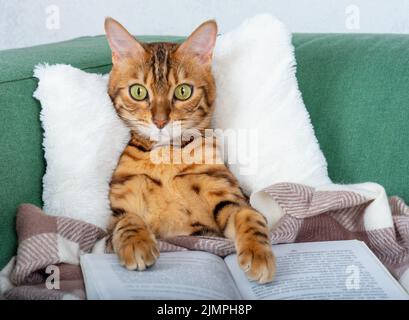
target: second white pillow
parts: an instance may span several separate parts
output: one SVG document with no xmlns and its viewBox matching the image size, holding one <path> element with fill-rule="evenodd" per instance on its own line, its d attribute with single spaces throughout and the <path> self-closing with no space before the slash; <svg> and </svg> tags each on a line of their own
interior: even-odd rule
<svg viewBox="0 0 409 320">
<path fill-rule="evenodd" d="M 230 129 L 237 133 L 241 131 L 240 139 L 236 141 L 236 157 L 232 159 L 235 163 L 229 164 L 230 169 L 238 178 L 246 194 L 258 191 L 277 182 L 291 182 L 317 186 L 331 183 L 327 171 L 327 163 L 318 143 L 308 114 L 299 91 L 296 75 L 294 50 L 291 40 L 291 34 L 280 21 L 268 14 L 262 14 L 245 21 L 242 25 L 233 31 L 222 35 L 218 38 L 214 54 L 213 71 L 216 80 L 217 94 L 214 126 L 223 130 Z M 227 157 L 231 159 L 230 152 Z"/>
</svg>

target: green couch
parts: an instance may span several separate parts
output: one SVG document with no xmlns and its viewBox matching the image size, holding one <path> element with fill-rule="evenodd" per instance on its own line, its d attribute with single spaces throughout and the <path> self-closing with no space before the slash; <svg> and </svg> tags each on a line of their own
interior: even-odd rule
<svg viewBox="0 0 409 320">
<path fill-rule="evenodd" d="M 307 34 L 294 34 L 293 41 L 298 64 L 297 73 L 300 87 L 320 144 L 328 162 L 330 176 L 335 182 L 346 183 L 373 181 L 384 185 L 389 195 L 398 195 L 409 202 L 409 40 L 409 35 Z M 0 269 L 4 266 L 16 250 L 15 219 L 16 208 L 20 203 L 27 202 L 41 206 L 42 178 L 45 168 L 42 146 L 42 131 L 39 120 L 40 105 L 32 96 L 37 81 L 32 77 L 34 65 L 41 62 L 70 64 L 89 72 L 105 73 L 110 71 L 110 51 L 104 36 L 81 38 L 65 42 L 22 49 L 0 51 L 0 250 Z M 181 37 L 139 37 L 145 41 L 182 41 Z"/>
</svg>

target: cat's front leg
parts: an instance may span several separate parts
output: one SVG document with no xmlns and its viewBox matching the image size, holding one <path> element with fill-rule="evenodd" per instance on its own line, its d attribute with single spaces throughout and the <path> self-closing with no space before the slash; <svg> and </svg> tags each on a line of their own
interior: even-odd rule
<svg viewBox="0 0 409 320">
<path fill-rule="evenodd" d="M 272 251 L 271 244 L 268 237 L 268 228 L 262 216 L 257 212 L 252 209 L 242 209 L 234 216 L 235 240 L 239 265 L 246 273 L 249 279 L 257 281 L 260 283 L 267 283 L 273 280 L 275 272 L 275 258 Z"/>
<path fill-rule="evenodd" d="M 222 225 L 226 237 L 234 239 L 238 258 L 238 263 L 250 280 L 254 280 L 260 283 L 267 283 L 273 280 L 275 273 L 275 258 L 273 254 L 271 244 L 268 235 L 268 228 L 265 219 L 261 214 L 250 207 L 244 207 L 232 202 L 225 201 L 224 206 L 217 212 L 218 216 L 218 220 Z"/>
<path fill-rule="evenodd" d="M 129 270 L 144 270 L 148 267 L 154 264 L 159 256 L 159 252 L 154 234 L 149 230 L 142 218 L 135 214 L 128 213 L 121 216 L 113 227 L 112 236 L 112 245 L 113 249 L 117 254 L 121 264 Z"/>
</svg>

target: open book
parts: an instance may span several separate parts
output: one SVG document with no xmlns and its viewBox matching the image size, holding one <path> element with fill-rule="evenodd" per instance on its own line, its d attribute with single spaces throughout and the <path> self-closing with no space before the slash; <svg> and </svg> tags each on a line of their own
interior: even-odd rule
<svg viewBox="0 0 409 320">
<path fill-rule="evenodd" d="M 129 271 L 122 267 L 115 254 L 87 254 L 80 257 L 88 299 L 259 299 L 409 299 L 409 295 L 405 291 L 363 242 L 354 240 L 342 241 L 320 242 L 274 245 L 273 249 L 277 260 L 277 271 L 275 279 L 272 283 L 262 285 L 249 281 L 237 263 L 236 255 L 229 255 L 223 259 L 210 253 L 198 251 L 187 251 L 163 253 L 153 267 L 141 272 Z"/>
</svg>

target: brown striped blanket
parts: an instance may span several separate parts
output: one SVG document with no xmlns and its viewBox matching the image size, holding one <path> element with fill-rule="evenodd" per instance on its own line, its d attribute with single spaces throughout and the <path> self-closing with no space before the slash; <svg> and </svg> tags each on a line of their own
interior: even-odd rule
<svg viewBox="0 0 409 320">
<path fill-rule="evenodd" d="M 373 183 L 346 186 L 334 185 L 315 188 L 293 183 L 282 183 L 273 185 L 251 196 L 251 203 L 265 215 L 271 226 L 271 244 L 282 243 L 355 239 L 364 241 L 402 285 L 409 291 L 409 207 L 398 197 L 387 198 L 386 194 L 382 187 Z M 105 232 L 97 227 L 84 222 L 64 217 L 49 216 L 33 205 L 25 204 L 19 207 L 17 217 L 18 250 L 16 255 L 0 273 L 0 294 L 7 299 L 85 299 L 86 297 L 79 261 L 80 254 L 90 252 L 103 252 L 105 248 Z M 232 241 L 222 238 L 185 236 L 159 241 L 160 251 L 203 250 L 222 256 L 234 253 L 235 249 Z"/>
</svg>

